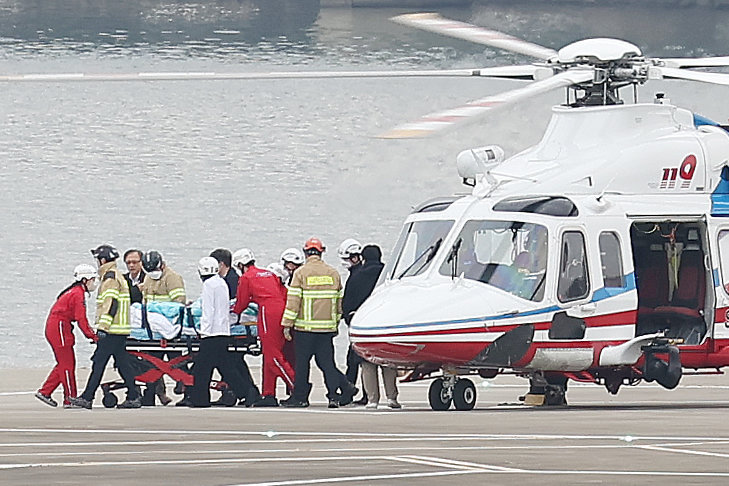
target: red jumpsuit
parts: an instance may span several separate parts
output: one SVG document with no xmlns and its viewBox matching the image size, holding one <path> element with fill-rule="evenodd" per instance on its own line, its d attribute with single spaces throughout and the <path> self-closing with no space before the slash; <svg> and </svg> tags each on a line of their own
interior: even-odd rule
<svg viewBox="0 0 729 486">
<path fill-rule="evenodd" d="M 294 372 L 293 368 L 283 355 L 284 339 L 281 323 L 286 304 L 285 290 L 278 277 L 269 271 L 252 266 L 239 278 L 235 307 L 232 312 L 239 314 L 245 310 L 251 301 L 259 305 L 258 318 L 258 334 L 261 342 L 263 357 L 263 396 L 275 396 L 276 378 L 280 377 L 291 390 L 294 385 Z"/>
<path fill-rule="evenodd" d="M 75 342 L 72 322 L 76 321 L 84 335 L 88 338 L 97 341 L 96 335 L 89 325 L 86 314 L 85 295 L 85 287 L 80 284 L 72 287 L 61 295 L 54 304 L 46 321 L 45 334 L 46 338 L 53 350 L 57 363 L 38 392 L 49 397 L 61 383 L 64 390 L 64 404 L 69 404 L 69 397 L 77 397 L 77 392 L 75 374 L 75 356 L 73 347 Z"/>
</svg>

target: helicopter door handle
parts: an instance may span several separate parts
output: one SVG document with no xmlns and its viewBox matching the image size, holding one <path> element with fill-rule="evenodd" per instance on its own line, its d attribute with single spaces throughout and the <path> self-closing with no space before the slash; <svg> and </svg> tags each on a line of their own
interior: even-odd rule
<svg viewBox="0 0 729 486">
<path fill-rule="evenodd" d="M 585 317 L 591 315 L 595 313 L 597 309 L 597 304 L 593 302 L 589 302 L 581 305 L 576 306 L 568 310 L 567 313 L 570 316 L 580 318 Z"/>
<path fill-rule="evenodd" d="M 579 306 L 578 307 L 579 311 L 585 314 L 592 314 L 596 312 L 597 308 L 597 304 L 594 302 L 589 302 L 591 303 L 586 303 Z"/>
</svg>

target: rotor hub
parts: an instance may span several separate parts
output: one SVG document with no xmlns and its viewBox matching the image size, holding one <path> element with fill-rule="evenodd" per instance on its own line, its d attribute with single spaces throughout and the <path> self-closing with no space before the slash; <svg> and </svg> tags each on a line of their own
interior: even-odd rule
<svg viewBox="0 0 729 486">
<path fill-rule="evenodd" d="M 642 52 L 637 46 L 623 40 L 607 38 L 592 38 L 578 41 L 568 45 L 559 50 L 557 58 L 558 62 L 564 64 L 580 63 L 595 64 L 601 64 L 642 57 Z"/>
</svg>

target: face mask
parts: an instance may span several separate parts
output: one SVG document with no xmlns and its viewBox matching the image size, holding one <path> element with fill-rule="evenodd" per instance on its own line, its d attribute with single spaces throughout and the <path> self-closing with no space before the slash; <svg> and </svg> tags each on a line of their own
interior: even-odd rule
<svg viewBox="0 0 729 486">
<path fill-rule="evenodd" d="M 353 264 L 351 260 L 349 259 L 342 259 L 341 262 L 342 266 L 346 269 L 350 269 Z"/>
<path fill-rule="evenodd" d="M 85 285 L 88 292 L 93 292 L 97 289 L 98 283 L 97 279 L 95 278 L 86 281 Z"/>
<path fill-rule="evenodd" d="M 160 270 L 154 270 L 156 271 L 148 272 L 147 275 L 151 276 L 149 277 L 155 280 L 159 280 L 160 279 L 162 275 L 162 271 Z"/>
</svg>

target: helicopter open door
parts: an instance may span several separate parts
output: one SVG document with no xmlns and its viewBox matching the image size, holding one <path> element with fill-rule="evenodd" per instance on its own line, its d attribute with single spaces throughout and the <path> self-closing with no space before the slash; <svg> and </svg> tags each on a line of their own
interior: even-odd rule
<svg viewBox="0 0 729 486">
<path fill-rule="evenodd" d="M 636 285 L 638 300 L 636 336 L 661 332 L 667 337 L 677 339 L 680 345 L 699 345 L 706 339 L 713 324 L 714 305 L 713 278 L 709 258 L 706 222 L 701 219 L 691 220 L 643 220 L 632 222 L 630 232 Z"/>
</svg>

